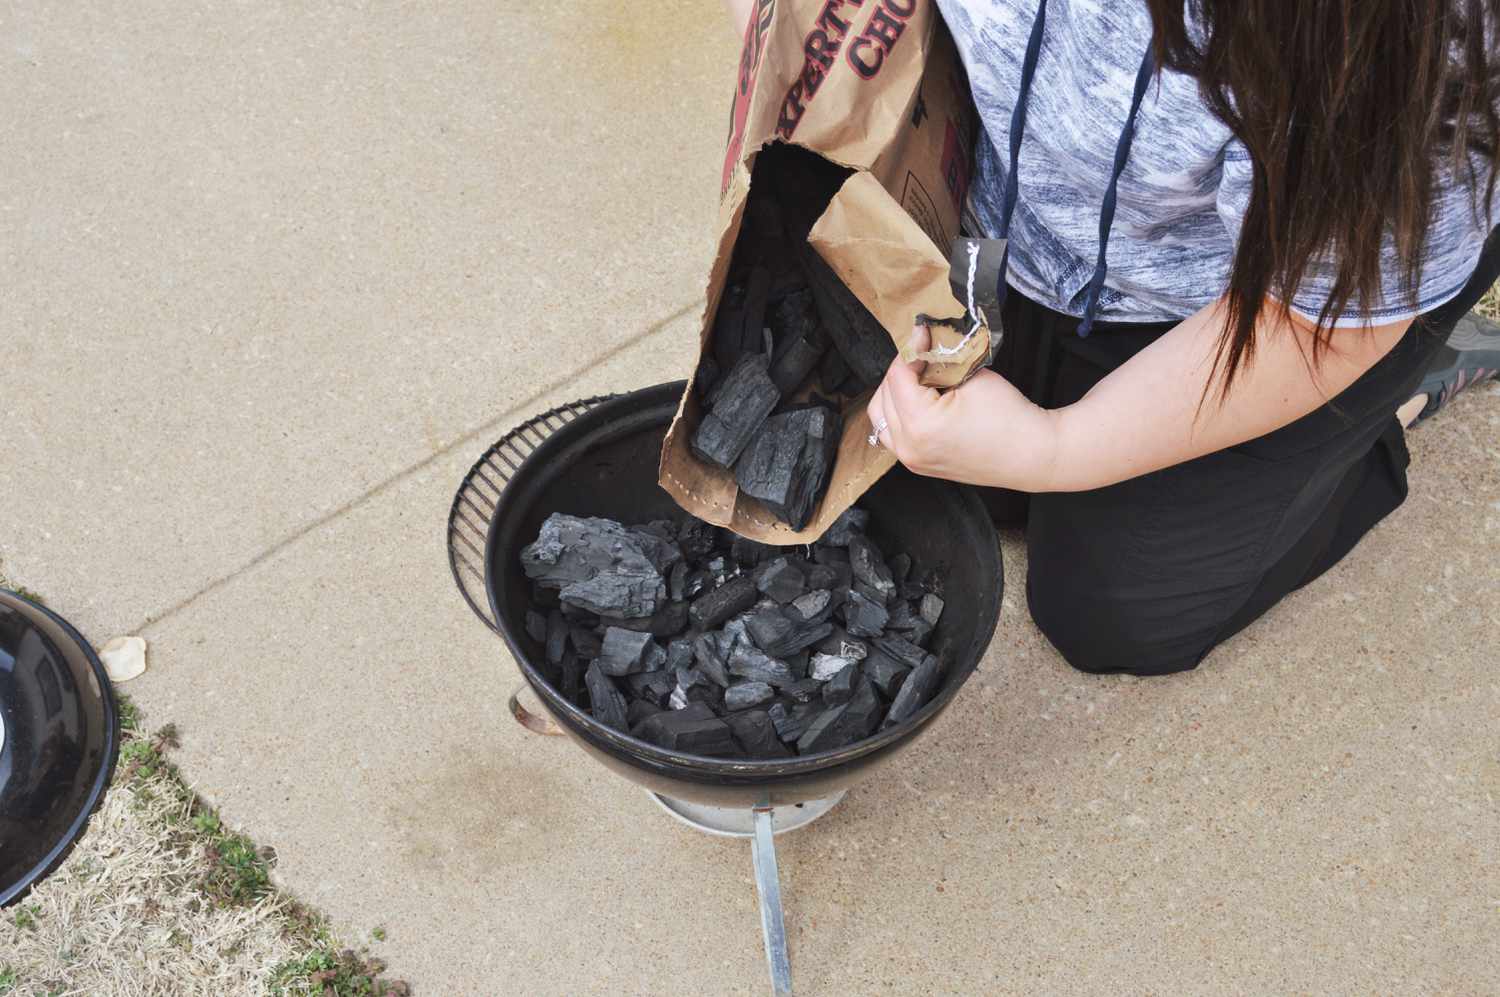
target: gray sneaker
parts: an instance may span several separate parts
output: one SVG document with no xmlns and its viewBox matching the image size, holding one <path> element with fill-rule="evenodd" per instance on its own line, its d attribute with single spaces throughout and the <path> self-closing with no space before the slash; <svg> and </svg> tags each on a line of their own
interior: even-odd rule
<svg viewBox="0 0 1500 997">
<path fill-rule="evenodd" d="M 1500 371 L 1500 326 L 1472 311 L 1458 321 L 1448 339 L 1438 350 L 1418 391 L 1429 396 L 1426 404 L 1412 424 L 1420 423 L 1442 408 L 1459 392 L 1495 378 Z"/>
</svg>

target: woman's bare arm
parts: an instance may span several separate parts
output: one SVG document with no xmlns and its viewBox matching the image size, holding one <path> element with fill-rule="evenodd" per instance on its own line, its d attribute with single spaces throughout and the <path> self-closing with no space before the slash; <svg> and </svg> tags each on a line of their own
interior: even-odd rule
<svg viewBox="0 0 1500 997">
<path fill-rule="evenodd" d="M 731 20 L 732 27 L 737 37 L 741 35 L 748 21 L 751 11 L 756 0 L 724 0 Z"/>
</svg>

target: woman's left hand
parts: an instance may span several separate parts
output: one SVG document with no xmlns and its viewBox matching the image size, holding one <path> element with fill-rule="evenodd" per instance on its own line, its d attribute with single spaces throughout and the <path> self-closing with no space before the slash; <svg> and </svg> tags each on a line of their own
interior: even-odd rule
<svg viewBox="0 0 1500 997">
<path fill-rule="evenodd" d="M 1000 375 L 989 369 L 981 370 L 961 387 L 943 393 L 919 383 L 923 363 L 904 363 L 898 356 L 867 405 L 872 426 L 878 430 L 879 443 L 892 451 L 905 466 L 919 474 L 965 483 L 1035 492 L 1052 490 L 1057 451 L 1057 415 L 1034 404 Z M 927 350 L 930 339 L 926 328 L 918 325 L 912 333 L 916 353 Z"/>
</svg>

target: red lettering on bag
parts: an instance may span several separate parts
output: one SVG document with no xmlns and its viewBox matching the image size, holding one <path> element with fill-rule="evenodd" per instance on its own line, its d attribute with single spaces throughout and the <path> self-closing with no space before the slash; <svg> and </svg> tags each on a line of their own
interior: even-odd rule
<svg viewBox="0 0 1500 997">
<path fill-rule="evenodd" d="M 837 57 L 850 27 L 850 21 L 838 16 L 837 12 L 844 6 L 862 7 L 865 0 L 826 0 L 814 21 L 816 27 L 805 36 L 803 45 L 804 61 L 801 71 L 786 93 L 778 119 L 776 134 L 783 140 L 790 140 L 810 103 Z"/>
</svg>

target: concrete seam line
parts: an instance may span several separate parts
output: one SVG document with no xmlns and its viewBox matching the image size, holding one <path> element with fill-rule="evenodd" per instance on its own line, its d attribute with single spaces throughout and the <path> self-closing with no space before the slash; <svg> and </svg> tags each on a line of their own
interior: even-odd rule
<svg viewBox="0 0 1500 997">
<path fill-rule="evenodd" d="M 549 382 L 499 415 L 475 427 L 428 456 L 394 473 L 357 496 L 289 533 L 234 570 L 214 580 L 162 611 L 148 615 L 137 627 L 127 632 L 139 634 L 190 606 L 203 596 L 226 585 L 328 523 L 338 519 L 453 452 L 495 430 L 517 416 L 519 412 L 566 384 L 587 370 L 607 362 L 663 329 L 672 322 L 692 312 L 702 302 L 696 301 L 681 307 L 598 356 Z"/>
</svg>

